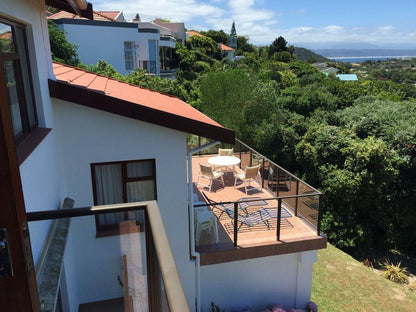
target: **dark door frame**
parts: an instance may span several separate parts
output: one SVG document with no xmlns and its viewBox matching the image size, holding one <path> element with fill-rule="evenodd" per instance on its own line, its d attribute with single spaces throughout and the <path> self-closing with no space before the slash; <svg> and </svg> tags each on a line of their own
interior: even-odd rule
<svg viewBox="0 0 416 312">
<path fill-rule="evenodd" d="M 0 227 L 6 228 L 8 236 L 8 244 L 13 272 L 12 277 L 0 277 L 0 306 L 3 311 L 16 311 L 39 312 L 40 308 L 34 267 L 28 228 L 22 188 L 14 138 L 12 122 L 7 93 L 6 82 L 2 58 L 0 54 L 0 204 Z"/>
</svg>

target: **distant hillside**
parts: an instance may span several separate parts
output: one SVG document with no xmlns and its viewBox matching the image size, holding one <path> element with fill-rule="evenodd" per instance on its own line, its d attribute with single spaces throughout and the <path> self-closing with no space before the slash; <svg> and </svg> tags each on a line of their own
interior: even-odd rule
<svg viewBox="0 0 416 312">
<path fill-rule="evenodd" d="M 396 49 L 398 50 L 390 49 L 314 49 L 315 52 L 328 57 L 359 57 L 382 56 L 416 56 L 416 50 L 412 49 Z"/>
<path fill-rule="evenodd" d="M 294 53 L 295 56 L 300 60 L 312 63 L 317 62 L 329 62 L 330 60 L 308 49 L 300 47 L 296 47 Z"/>
</svg>

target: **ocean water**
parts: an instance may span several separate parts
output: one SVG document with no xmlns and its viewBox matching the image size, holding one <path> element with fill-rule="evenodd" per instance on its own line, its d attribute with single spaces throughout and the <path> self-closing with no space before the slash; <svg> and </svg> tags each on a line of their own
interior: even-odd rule
<svg viewBox="0 0 416 312">
<path fill-rule="evenodd" d="M 416 58 L 416 56 L 365 56 L 359 57 L 361 56 L 353 57 L 345 57 L 342 56 L 338 57 L 327 57 L 330 59 L 336 61 L 346 62 L 355 63 L 359 63 L 363 62 L 367 60 L 375 61 L 382 60 L 396 59 L 407 58 Z"/>
</svg>

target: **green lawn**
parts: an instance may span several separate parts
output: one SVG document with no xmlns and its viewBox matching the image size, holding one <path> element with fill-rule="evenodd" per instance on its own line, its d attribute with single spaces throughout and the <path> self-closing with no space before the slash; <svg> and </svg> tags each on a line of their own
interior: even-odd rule
<svg viewBox="0 0 416 312">
<path fill-rule="evenodd" d="M 416 293 L 408 290 L 400 285 L 385 279 L 360 263 L 347 254 L 329 244 L 326 250 L 318 250 L 318 262 L 314 265 L 314 269 L 312 287 L 312 301 L 317 302 L 320 312 L 336 312 L 349 311 L 353 312 L 368 311 L 416 311 Z"/>
</svg>

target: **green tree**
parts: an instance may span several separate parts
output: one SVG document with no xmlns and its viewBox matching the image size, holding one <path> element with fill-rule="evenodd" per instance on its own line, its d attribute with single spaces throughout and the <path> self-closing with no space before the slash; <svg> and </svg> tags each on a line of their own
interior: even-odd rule
<svg viewBox="0 0 416 312">
<path fill-rule="evenodd" d="M 212 58 L 216 58 L 220 59 L 221 55 L 220 50 L 218 45 L 212 38 L 203 36 L 192 36 L 186 40 L 186 43 L 187 47 L 191 50 L 198 50 L 204 54 L 205 54 Z"/>
<path fill-rule="evenodd" d="M 287 45 L 287 41 L 281 36 L 279 36 L 279 37 L 275 39 L 269 47 L 269 52 L 268 50 L 269 56 L 270 59 L 276 52 L 283 52 L 288 50 Z"/>
<path fill-rule="evenodd" d="M 176 48 L 175 52 L 178 58 L 179 68 L 182 70 L 190 70 L 193 65 L 197 60 L 196 56 L 194 52 L 189 50 L 188 48 L 184 46 L 179 42 L 176 43 Z"/>
<path fill-rule="evenodd" d="M 208 37 L 212 38 L 215 42 L 220 43 L 226 44 L 227 46 L 229 37 L 223 30 L 215 31 L 217 30 L 209 30 L 207 31 L 201 31 L 200 33 Z"/>
<path fill-rule="evenodd" d="M 56 24 L 52 20 L 48 20 L 48 24 L 49 36 L 52 58 L 53 60 L 70 65 L 75 66 L 79 64 L 79 61 L 77 53 L 77 46 L 69 42 L 66 37 L 64 32 L 59 29 Z"/>
</svg>

